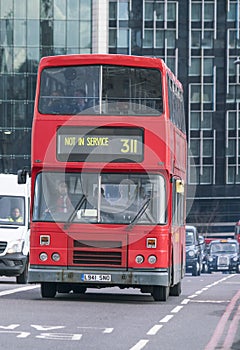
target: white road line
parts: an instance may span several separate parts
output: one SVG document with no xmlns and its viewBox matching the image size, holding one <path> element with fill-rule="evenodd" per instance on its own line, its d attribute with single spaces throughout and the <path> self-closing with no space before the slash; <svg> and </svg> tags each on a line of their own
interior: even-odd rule
<svg viewBox="0 0 240 350">
<path fill-rule="evenodd" d="M 149 341 L 150 340 L 142 339 L 132 347 L 128 350 L 139 350 L 143 349 L 143 348 Z"/>
<path fill-rule="evenodd" d="M 180 303 L 184 305 L 185 305 L 189 303 L 190 301 L 190 299 L 185 299 Z"/>
<path fill-rule="evenodd" d="M 0 296 L 3 296 L 16 293 L 19 292 L 30 290 L 34 289 L 39 288 L 39 285 L 35 285 L 33 286 L 29 286 L 21 287 L 14 289 L 2 291 L 0 292 Z"/>
<path fill-rule="evenodd" d="M 180 311 L 183 307 L 184 306 L 177 306 L 170 312 L 175 313 L 176 313 Z"/>
<path fill-rule="evenodd" d="M 162 325 L 154 325 L 147 333 L 147 335 L 154 335 L 164 326 Z"/>
<path fill-rule="evenodd" d="M 100 327 L 89 327 L 79 326 L 76 328 L 81 329 L 85 329 L 90 330 L 94 329 L 95 330 L 101 330 L 103 334 L 104 333 L 107 334 L 107 333 L 109 334 L 113 332 L 114 328 L 104 327 L 106 328 Z"/>
<path fill-rule="evenodd" d="M 106 329 L 102 332 L 105 333 L 112 333 L 114 329 L 115 328 L 104 328 Z"/>
<path fill-rule="evenodd" d="M 199 295 L 200 294 L 204 291 L 200 290 L 198 291 L 196 291 L 195 294 Z"/>
<path fill-rule="evenodd" d="M 166 315 L 164 318 L 159 321 L 160 322 L 166 323 L 171 319 L 173 318 L 173 315 Z"/>
<path fill-rule="evenodd" d="M 191 299 L 196 297 L 197 295 L 198 294 L 194 294 L 190 296 L 187 297 Z"/>
<path fill-rule="evenodd" d="M 191 302 L 195 303 L 228 303 L 231 301 L 229 300 L 195 300 Z"/>
</svg>

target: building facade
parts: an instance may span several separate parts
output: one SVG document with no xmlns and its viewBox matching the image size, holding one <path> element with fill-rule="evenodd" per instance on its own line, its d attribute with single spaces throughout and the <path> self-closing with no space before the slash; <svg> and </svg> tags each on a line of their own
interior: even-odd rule
<svg viewBox="0 0 240 350">
<path fill-rule="evenodd" d="M 80 53 L 104 53 L 151 56 L 162 57 L 182 83 L 185 91 L 185 105 L 189 152 L 188 161 L 188 181 L 187 222 L 197 225 L 202 233 L 219 232 L 232 232 L 234 223 L 240 218 L 240 144 L 239 140 L 240 126 L 240 81 L 238 59 L 240 55 L 240 0 L 219 1 L 215 0 L 181 0 L 176 1 L 162 0 L 0 0 L 0 117 L 0 172 L 15 172 L 20 168 L 30 165 L 31 149 L 31 128 L 37 68 L 41 56 Z"/>
</svg>

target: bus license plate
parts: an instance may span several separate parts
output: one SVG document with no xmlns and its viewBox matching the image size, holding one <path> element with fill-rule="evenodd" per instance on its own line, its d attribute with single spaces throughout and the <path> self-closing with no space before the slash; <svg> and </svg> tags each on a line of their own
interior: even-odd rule
<svg viewBox="0 0 240 350">
<path fill-rule="evenodd" d="M 111 280 L 111 275 L 97 274 L 83 274 L 82 277 L 82 281 L 86 281 L 91 282 L 91 281 L 104 282 L 110 282 Z"/>
</svg>

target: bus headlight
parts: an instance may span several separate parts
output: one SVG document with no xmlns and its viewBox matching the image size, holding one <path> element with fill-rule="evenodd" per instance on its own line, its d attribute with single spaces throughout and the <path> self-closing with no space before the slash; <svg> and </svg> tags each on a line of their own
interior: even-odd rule
<svg viewBox="0 0 240 350">
<path fill-rule="evenodd" d="M 41 261 L 45 261 L 49 258 L 48 257 L 47 253 L 43 252 L 41 253 L 40 253 L 39 258 Z"/>
<path fill-rule="evenodd" d="M 141 255 L 137 255 L 135 259 L 135 262 L 138 264 L 142 264 L 144 261 L 144 257 Z"/>
<path fill-rule="evenodd" d="M 150 264 L 155 264 L 157 260 L 157 257 L 154 255 L 150 255 L 148 258 L 149 265 Z"/>
<path fill-rule="evenodd" d="M 53 261 L 58 262 L 60 259 L 60 254 L 55 252 L 55 253 L 52 254 L 52 259 Z"/>
<path fill-rule="evenodd" d="M 238 261 L 238 257 L 236 256 L 234 257 L 233 258 L 234 263 L 235 262 Z"/>
<path fill-rule="evenodd" d="M 212 259 L 214 258 L 210 257 L 208 258 L 209 262 L 212 262 L 214 260 Z"/>
</svg>

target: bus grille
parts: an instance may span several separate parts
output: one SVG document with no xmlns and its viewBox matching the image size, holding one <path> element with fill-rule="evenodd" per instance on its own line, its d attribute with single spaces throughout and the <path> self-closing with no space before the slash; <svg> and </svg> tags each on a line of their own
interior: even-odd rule
<svg viewBox="0 0 240 350">
<path fill-rule="evenodd" d="M 121 265 L 121 252 L 116 252 L 96 251 L 78 251 L 74 250 L 73 255 L 73 262 L 74 264 L 99 265 L 109 265 L 113 266 L 113 265 L 117 266 Z"/>
<path fill-rule="evenodd" d="M 116 266 L 120 266 L 122 263 L 122 242 L 117 241 L 80 241 L 74 240 L 73 260 L 73 264 L 90 265 L 107 266 L 105 265 Z"/>
<path fill-rule="evenodd" d="M 3 253 L 6 248 L 7 244 L 7 242 L 0 241 L 0 253 Z"/>
</svg>

